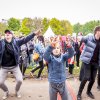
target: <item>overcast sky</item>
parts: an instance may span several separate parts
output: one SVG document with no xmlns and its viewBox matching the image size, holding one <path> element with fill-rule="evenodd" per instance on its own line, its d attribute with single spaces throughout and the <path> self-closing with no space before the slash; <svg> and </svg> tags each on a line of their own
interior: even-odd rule
<svg viewBox="0 0 100 100">
<path fill-rule="evenodd" d="M 29 17 L 33 18 L 36 17 L 40 17 L 44 18 L 45 17 L 49 18 L 53 18 L 55 17 L 59 19 L 63 19 L 68 20 L 73 24 L 78 23 L 76 22 L 81 22 L 79 23 L 83 24 L 88 21 L 93 20 L 100 20 L 100 0 L 0 0 L 0 22 L 3 19 L 8 19 L 12 17 L 19 18 L 21 19 L 25 17 Z"/>
</svg>

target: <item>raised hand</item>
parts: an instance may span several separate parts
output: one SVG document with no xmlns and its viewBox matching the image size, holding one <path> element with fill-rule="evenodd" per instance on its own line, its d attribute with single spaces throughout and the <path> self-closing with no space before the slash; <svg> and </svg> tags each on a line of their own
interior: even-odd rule
<svg viewBox="0 0 100 100">
<path fill-rule="evenodd" d="M 55 47 L 57 43 L 56 39 L 54 37 L 50 43 L 52 47 Z"/>
<path fill-rule="evenodd" d="M 34 34 L 38 36 L 41 34 L 41 29 L 39 29 L 35 31 Z"/>
</svg>

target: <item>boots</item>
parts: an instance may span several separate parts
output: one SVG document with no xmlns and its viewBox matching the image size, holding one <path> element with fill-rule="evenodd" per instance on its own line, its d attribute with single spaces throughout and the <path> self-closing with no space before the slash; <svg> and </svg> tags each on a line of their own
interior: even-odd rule
<svg viewBox="0 0 100 100">
<path fill-rule="evenodd" d="M 92 87 L 94 83 L 94 80 L 93 80 L 89 82 L 87 90 L 87 94 L 90 98 L 95 99 L 95 98 L 91 91 Z"/>
</svg>

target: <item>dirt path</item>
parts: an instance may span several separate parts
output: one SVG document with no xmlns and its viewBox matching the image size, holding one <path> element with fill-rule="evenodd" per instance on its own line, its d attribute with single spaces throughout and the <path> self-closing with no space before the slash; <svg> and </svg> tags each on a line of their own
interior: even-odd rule
<svg viewBox="0 0 100 100">
<path fill-rule="evenodd" d="M 22 98 L 19 100 L 49 100 L 48 87 L 48 83 L 47 79 L 43 80 L 44 81 L 29 79 L 25 79 L 27 80 L 24 80 L 21 88 L 21 92 Z M 10 92 L 10 97 L 6 100 L 18 100 L 15 96 L 14 94 L 15 90 L 14 91 L 15 83 L 14 81 L 16 80 L 10 78 L 8 79 L 7 79 L 6 83 L 8 87 Z M 0 89 L 0 100 L 2 100 L 3 93 Z"/>
<path fill-rule="evenodd" d="M 68 81 L 70 85 L 70 87 L 71 85 L 74 92 L 76 96 L 77 95 L 80 83 L 81 82 L 77 79 L 79 78 L 75 78 L 73 79 L 69 79 Z M 100 91 L 98 91 L 97 86 L 97 81 L 96 79 L 94 86 L 93 84 L 92 93 L 94 94 L 95 98 L 94 100 L 100 100 Z M 83 91 L 82 96 L 82 100 L 92 100 L 94 99 L 90 99 L 86 94 L 88 82 L 87 83 Z"/>
<path fill-rule="evenodd" d="M 25 81 L 24 79 L 21 89 L 22 98 L 20 100 L 45 100 L 49 100 L 49 95 L 48 90 L 49 92 L 48 88 L 49 86 L 48 81 L 47 79 L 39 80 L 33 79 L 35 80 L 31 79 L 26 79 Z M 6 83 L 8 87 L 10 92 L 10 97 L 6 100 L 19 100 L 19 99 L 16 98 L 14 94 L 15 80 L 14 78 L 8 78 L 6 82 Z M 70 78 L 72 79 L 68 79 L 67 82 L 72 90 L 68 92 L 73 92 L 74 94 L 74 98 L 77 94 L 77 93 L 79 86 L 80 83 L 77 78 Z M 95 100 L 100 100 L 100 91 L 98 91 L 96 87 L 97 87 L 96 83 L 96 81 L 92 90 L 95 97 Z M 82 96 L 83 99 L 81 100 L 93 100 L 91 99 L 88 97 L 87 97 L 86 93 L 86 89 L 87 85 L 86 85 L 84 90 Z M 0 100 L 2 100 L 3 92 L 0 88 Z M 69 93 L 67 94 L 71 95 L 71 93 Z M 75 99 L 74 99 L 72 100 L 77 100 Z M 69 100 L 71 100 L 70 98 Z"/>
</svg>

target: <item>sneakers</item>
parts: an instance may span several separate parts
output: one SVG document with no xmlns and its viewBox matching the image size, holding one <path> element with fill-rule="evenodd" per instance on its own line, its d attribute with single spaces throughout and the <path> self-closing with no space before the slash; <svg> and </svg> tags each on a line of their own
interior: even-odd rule
<svg viewBox="0 0 100 100">
<path fill-rule="evenodd" d="M 77 96 L 77 100 L 82 100 L 81 95 L 78 94 Z"/>
<path fill-rule="evenodd" d="M 2 99 L 5 100 L 7 99 L 9 95 L 9 91 L 5 92 L 4 93 L 4 97 L 3 95 Z M 18 93 L 20 92 L 16 92 L 16 96 L 17 98 L 21 98 L 21 94 Z"/>
<path fill-rule="evenodd" d="M 30 72 L 30 76 L 34 77 L 32 72 Z"/>
<path fill-rule="evenodd" d="M 91 99 L 95 99 L 94 94 L 93 96 L 92 92 L 87 92 L 87 94 Z"/>
<path fill-rule="evenodd" d="M 68 67 L 66 67 L 66 70 L 68 70 Z"/>
<path fill-rule="evenodd" d="M 97 88 L 100 92 L 100 86 L 97 86 Z"/>
<path fill-rule="evenodd" d="M 24 74 L 23 76 L 23 80 L 25 80 L 26 76 Z"/>
<path fill-rule="evenodd" d="M 20 92 L 16 92 L 16 96 L 17 98 L 21 98 L 21 94 L 18 93 Z"/>
<path fill-rule="evenodd" d="M 4 92 L 4 97 L 3 95 L 2 99 L 5 100 L 7 99 L 9 95 L 9 91 L 5 91 L 7 92 Z"/>
</svg>

